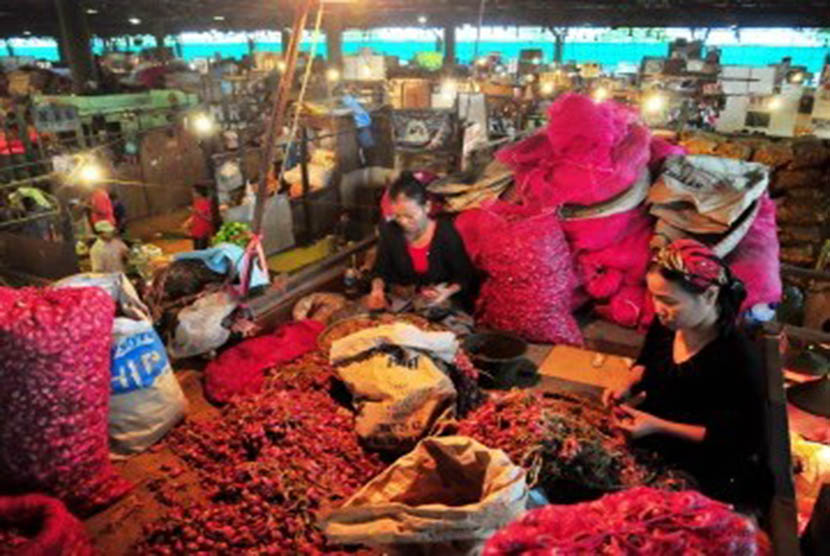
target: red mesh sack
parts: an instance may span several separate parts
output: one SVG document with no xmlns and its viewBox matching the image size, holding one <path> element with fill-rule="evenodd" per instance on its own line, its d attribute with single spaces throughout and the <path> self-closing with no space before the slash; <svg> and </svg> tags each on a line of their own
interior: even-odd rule
<svg viewBox="0 0 830 556">
<path fill-rule="evenodd" d="M 310 319 L 285 325 L 272 334 L 248 340 L 226 350 L 220 356 L 209 363 L 205 370 L 205 393 L 208 399 L 215 403 L 228 403 L 233 396 L 255 394 L 261 391 L 265 378 L 265 370 L 270 367 L 289 362 L 315 349 L 317 337 L 325 329 L 322 323 Z"/>
<path fill-rule="evenodd" d="M 0 555 L 31 556 L 91 556 L 95 552 L 81 522 L 73 516 L 59 500 L 42 495 L 33 494 L 16 497 L 0 497 Z"/>
<path fill-rule="evenodd" d="M 641 487 L 605 496 L 597 501 L 564 506 L 552 505 L 530 511 L 491 537 L 486 544 L 482 556 L 503 556 L 523 554 L 569 556 L 596 554 L 620 556 L 681 554 L 736 555 L 765 554 L 766 550 L 759 544 L 758 530 L 749 519 L 736 513 L 728 506 L 693 491 L 674 492 Z"/>
<path fill-rule="evenodd" d="M 776 205 L 766 194 L 761 200 L 760 211 L 745 237 L 725 260 L 735 275 L 744 282 L 747 290 L 747 297 L 742 306 L 741 311 L 747 310 L 760 303 L 774 304 L 780 302 L 782 297 L 782 286 L 779 254 L 780 248 L 776 220 Z"/>
<path fill-rule="evenodd" d="M 581 333 L 570 312 L 577 283 L 570 254 L 555 213 L 534 214 L 526 208 L 500 203 L 485 211 L 477 211 L 481 224 L 487 226 L 486 242 L 479 246 L 478 263 L 487 275 L 478 301 L 477 310 L 480 323 L 498 330 L 511 331 L 530 341 L 582 345 Z"/>
<path fill-rule="evenodd" d="M 108 407 L 110 391 L 110 346 L 115 307 L 111 297 L 99 288 L 56 289 L 52 290 L 0 288 L 0 443 L 0 489 L 7 492 L 43 492 L 59 498 L 74 512 L 85 514 L 108 504 L 128 491 L 131 485 L 116 474 L 109 461 L 108 440 Z"/>
<path fill-rule="evenodd" d="M 595 306 L 596 312 L 605 319 L 625 327 L 645 329 L 649 326 L 654 316 L 654 308 L 652 299 L 645 286 L 638 286 L 624 286 L 607 300 Z"/>
<path fill-rule="evenodd" d="M 591 205 L 606 201 L 627 189 L 637 178 L 649 160 L 651 134 L 630 109 L 614 102 L 596 103 L 587 96 L 576 94 L 564 94 L 549 109 L 550 122 L 545 131 L 500 151 L 496 155 L 497 159 L 513 168 L 517 189 L 524 203 L 529 206 L 552 207 L 567 203 Z"/>
</svg>

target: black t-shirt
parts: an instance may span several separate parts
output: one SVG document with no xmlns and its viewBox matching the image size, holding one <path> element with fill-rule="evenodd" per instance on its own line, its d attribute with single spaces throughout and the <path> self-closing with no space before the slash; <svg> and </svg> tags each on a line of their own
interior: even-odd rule
<svg viewBox="0 0 830 556">
<path fill-rule="evenodd" d="M 772 492 L 772 477 L 764 463 L 765 398 L 763 393 L 764 369 L 758 353 L 751 342 L 739 331 L 724 332 L 686 362 L 676 364 L 673 357 L 674 332 L 655 321 L 649 330 L 637 363 L 645 367 L 644 375 L 632 391 L 647 393 L 646 399 L 638 409 L 670 421 L 706 427 L 706 433 L 702 445 L 660 435 L 645 438 L 642 443 L 658 450 L 694 475 L 701 483 L 702 489 L 709 495 L 729 502 L 763 507 Z"/>
<path fill-rule="evenodd" d="M 458 284 L 463 288 L 452 299 L 466 310 L 472 310 L 477 293 L 478 274 L 465 249 L 462 239 L 450 218 L 445 216 L 437 217 L 435 233 L 429 248 L 427 273 L 417 274 L 408 251 L 406 239 L 403 231 L 397 223 L 391 222 L 381 224 L 377 258 L 374 270 L 374 275 L 384 279 L 386 283 L 406 286 L 429 286 L 443 283 Z"/>
</svg>

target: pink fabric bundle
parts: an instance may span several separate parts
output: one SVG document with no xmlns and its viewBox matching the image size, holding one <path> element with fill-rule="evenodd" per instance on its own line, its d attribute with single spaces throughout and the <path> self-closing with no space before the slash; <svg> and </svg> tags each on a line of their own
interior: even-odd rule
<svg viewBox="0 0 830 556">
<path fill-rule="evenodd" d="M 630 211 L 602 218 L 565 221 L 562 224 L 571 245 L 578 274 L 586 293 L 592 298 L 599 301 L 597 308 L 599 314 L 605 318 L 627 327 L 644 327 L 649 325 L 654 312 L 649 309 L 650 300 L 645 293 L 644 280 L 651 256 L 649 245 L 653 232 L 653 220 L 643 208 L 637 208 Z"/>
<path fill-rule="evenodd" d="M 776 206 L 766 193 L 761 199 L 760 211 L 745 237 L 725 260 L 735 275 L 744 282 L 748 295 L 740 310 L 745 311 L 760 303 L 779 303 L 782 297 L 782 285 L 780 273 L 779 246 L 776 221 Z"/>
<path fill-rule="evenodd" d="M 477 310 L 480 323 L 498 330 L 511 331 L 530 341 L 581 345 L 582 339 L 580 331 L 571 313 L 576 278 L 573 272 L 571 257 L 555 212 L 537 213 L 526 208 L 498 202 L 488 209 L 469 211 L 461 215 L 456 225 L 474 262 L 487 274 L 478 302 Z"/>
<path fill-rule="evenodd" d="M 213 403 L 227 403 L 234 395 L 252 395 L 260 392 L 264 383 L 265 370 L 276 365 L 289 362 L 315 349 L 317 337 L 325 327 L 322 323 L 310 320 L 285 324 L 272 334 L 247 340 L 225 351 L 217 358 L 209 363 L 205 370 L 205 394 Z"/>
<path fill-rule="evenodd" d="M 513 169 L 520 194 L 525 203 L 530 206 L 551 207 L 567 203 L 590 205 L 606 201 L 627 189 L 650 159 L 650 132 L 628 108 L 614 102 L 596 103 L 587 96 L 576 94 L 564 94 L 549 109 L 550 122 L 546 130 L 524 141 L 499 151 L 495 157 Z"/>
</svg>

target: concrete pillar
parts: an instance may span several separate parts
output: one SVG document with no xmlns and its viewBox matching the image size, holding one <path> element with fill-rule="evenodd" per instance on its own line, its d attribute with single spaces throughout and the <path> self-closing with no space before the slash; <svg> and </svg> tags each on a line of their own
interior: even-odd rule
<svg viewBox="0 0 830 556">
<path fill-rule="evenodd" d="M 77 0 L 55 0 L 61 31 L 61 40 L 65 49 L 73 81 L 73 91 L 77 94 L 83 93 L 87 82 L 94 78 L 94 68 L 89 30 L 87 24 L 83 7 Z"/>
<path fill-rule="evenodd" d="M 455 24 L 446 24 L 444 27 L 444 45 L 445 49 L 444 62 L 444 69 L 454 68 L 457 56 L 456 53 L 456 28 Z"/>
<path fill-rule="evenodd" d="M 343 60 L 342 43 L 343 45 L 343 30 L 340 22 L 330 22 L 326 29 L 326 40 L 327 56 L 328 66 L 333 67 L 342 68 Z"/>
<path fill-rule="evenodd" d="M 166 34 L 160 30 L 153 34 L 156 45 L 156 57 L 161 60 L 163 60 L 167 58 L 165 47 Z"/>
</svg>

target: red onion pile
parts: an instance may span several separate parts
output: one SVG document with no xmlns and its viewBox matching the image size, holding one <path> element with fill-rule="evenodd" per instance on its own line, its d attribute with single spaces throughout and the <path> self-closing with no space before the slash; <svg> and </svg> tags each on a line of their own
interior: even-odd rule
<svg viewBox="0 0 830 556">
<path fill-rule="evenodd" d="M 733 512 L 730 507 L 692 491 L 672 492 L 642 487 L 608 495 L 594 502 L 568 506 L 548 506 L 531 511 L 490 538 L 484 549 L 484 556 L 550 555 L 571 556 L 594 554 L 613 556 L 640 556 L 663 554 L 693 554 L 749 556 L 762 553 L 758 540 L 757 530 L 748 519 Z"/>
<path fill-rule="evenodd" d="M 168 516 L 148 527 L 144 539 L 137 548 L 139 553 L 160 554 L 202 551 L 235 552 L 254 551 L 265 554 L 333 552 L 315 523 L 318 512 L 337 506 L 385 467 L 376 456 L 363 452 L 355 435 L 352 412 L 340 407 L 326 392 L 270 390 L 230 405 L 220 419 L 204 423 L 188 423 L 172 432 L 168 440 L 173 450 L 199 472 L 201 484 L 212 501 L 205 507 L 174 507 Z"/>
<path fill-rule="evenodd" d="M 566 394 L 543 396 L 537 393 L 514 390 L 506 393 L 492 394 L 488 402 L 473 412 L 459 424 L 458 433 L 475 439 L 488 446 L 504 450 L 514 462 L 529 470 L 529 483 L 541 485 L 551 500 L 561 502 L 577 501 L 591 498 L 603 493 L 666 479 L 665 486 L 674 487 L 655 460 L 651 465 L 644 465 L 627 446 L 625 438 L 613 428 L 609 414 L 595 403 L 582 397 Z"/>
<path fill-rule="evenodd" d="M 108 405 L 110 393 L 110 342 L 115 308 L 112 298 L 100 288 L 57 289 L 51 290 L 0 288 L 0 438 L 0 492 L 43 492 L 61 499 L 76 513 L 84 514 L 109 504 L 129 490 L 132 486 L 116 474 L 109 461 L 108 428 Z"/>
</svg>

